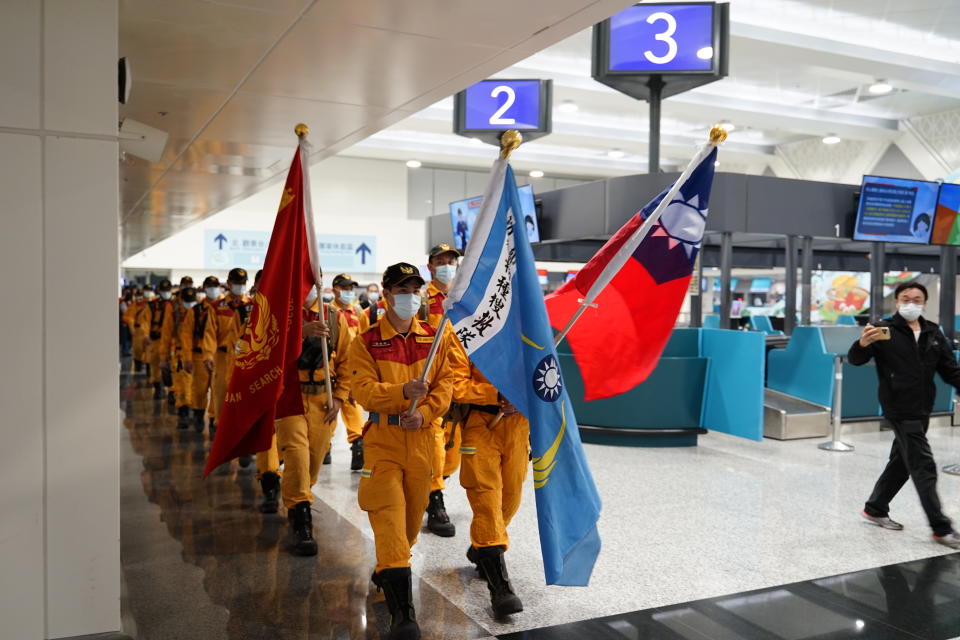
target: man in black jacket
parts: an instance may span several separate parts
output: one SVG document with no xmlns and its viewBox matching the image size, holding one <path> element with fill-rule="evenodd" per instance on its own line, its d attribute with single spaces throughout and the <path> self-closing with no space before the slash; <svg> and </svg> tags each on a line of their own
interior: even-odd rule
<svg viewBox="0 0 960 640">
<path fill-rule="evenodd" d="M 936 394 L 934 374 L 938 373 L 948 383 L 960 389 L 960 371 L 951 346 L 937 324 L 920 317 L 927 298 L 927 290 L 921 283 L 909 282 L 899 284 L 895 292 L 898 312 L 890 320 L 874 326 L 867 324 L 859 340 L 852 345 L 848 354 L 849 363 L 860 366 L 875 358 L 879 381 L 879 399 L 885 418 L 892 424 L 895 438 L 888 462 L 861 514 L 869 521 L 886 529 L 901 530 L 903 526 L 889 518 L 889 504 L 910 477 L 913 481 L 936 541 L 952 548 L 960 549 L 960 536 L 953 530 L 950 519 L 943 514 L 936 487 L 937 469 L 926 434 Z"/>
</svg>

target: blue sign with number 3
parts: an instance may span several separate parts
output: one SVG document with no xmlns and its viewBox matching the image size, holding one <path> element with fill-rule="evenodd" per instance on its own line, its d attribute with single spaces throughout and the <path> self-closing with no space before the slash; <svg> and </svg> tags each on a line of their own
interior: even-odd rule
<svg viewBox="0 0 960 640">
<path fill-rule="evenodd" d="M 644 72 L 659 73 L 712 70 L 715 56 L 713 39 L 714 33 L 714 4 L 644 4 L 627 8 L 611 17 L 610 25 L 609 68 L 611 72 Z"/>
<path fill-rule="evenodd" d="M 539 80 L 483 80 L 466 89 L 465 96 L 465 128 L 469 130 L 506 130 L 510 129 L 527 130 L 541 128 L 541 84 Z"/>
</svg>

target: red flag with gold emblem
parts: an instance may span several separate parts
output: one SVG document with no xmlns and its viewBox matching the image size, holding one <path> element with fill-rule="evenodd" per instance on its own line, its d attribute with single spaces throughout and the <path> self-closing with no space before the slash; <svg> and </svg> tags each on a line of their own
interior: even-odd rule
<svg viewBox="0 0 960 640">
<path fill-rule="evenodd" d="M 312 217 L 310 213 L 309 185 L 305 163 L 306 145 L 303 140 L 294 158 L 287 178 L 265 260 L 261 279 L 254 296 L 253 305 L 245 333 L 237 346 L 236 359 L 223 406 L 218 419 L 218 426 L 204 472 L 204 477 L 221 464 L 240 456 L 252 454 L 269 449 L 272 443 L 275 419 L 304 413 L 296 363 L 301 351 L 302 330 L 300 310 L 307 293 L 317 284 L 320 272 L 311 266 Z"/>
</svg>

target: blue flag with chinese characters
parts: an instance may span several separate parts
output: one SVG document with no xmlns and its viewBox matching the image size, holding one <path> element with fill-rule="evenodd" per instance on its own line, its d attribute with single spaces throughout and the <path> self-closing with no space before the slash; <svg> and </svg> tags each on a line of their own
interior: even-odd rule
<svg viewBox="0 0 960 640">
<path fill-rule="evenodd" d="M 547 585 L 587 586 L 600 548 L 597 526 L 601 504 L 581 443 L 576 419 L 563 381 L 554 346 L 554 334 L 548 318 L 532 251 L 522 223 L 515 224 L 521 207 L 514 176 L 507 159 L 495 162 L 473 233 L 449 295 L 444 304 L 455 333 L 473 364 L 529 421 L 540 541 Z"/>
</svg>

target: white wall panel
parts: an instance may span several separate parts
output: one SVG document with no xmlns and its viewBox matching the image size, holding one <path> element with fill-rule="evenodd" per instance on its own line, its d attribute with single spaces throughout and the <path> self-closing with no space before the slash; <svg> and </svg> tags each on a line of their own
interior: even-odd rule
<svg viewBox="0 0 960 640">
<path fill-rule="evenodd" d="M 3 0 L 0 16 L 0 72 L 0 126 L 36 129 L 40 126 L 40 53 L 41 3 L 37 0 Z"/>
<path fill-rule="evenodd" d="M 0 314 L 0 334 L 11 338 L 4 342 L 2 361 L 8 365 L 0 368 L 0 442 L 0 503 L 4 506 L 0 520 L 0 606 L 1 636 L 12 638 L 40 638 L 43 633 L 44 562 L 43 529 L 43 344 L 42 339 L 43 303 L 41 148 L 40 137 L 0 134 L 0 225 L 0 272 L 9 279 L 15 274 L 17 307 Z"/>
<path fill-rule="evenodd" d="M 45 129 L 109 135 L 117 135 L 117 50 L 118 16 L 116 0 L 44 0 L 44 95 Z"/>
</svg>

